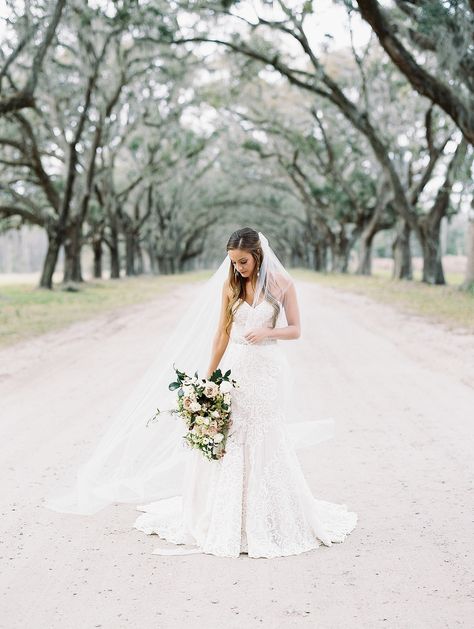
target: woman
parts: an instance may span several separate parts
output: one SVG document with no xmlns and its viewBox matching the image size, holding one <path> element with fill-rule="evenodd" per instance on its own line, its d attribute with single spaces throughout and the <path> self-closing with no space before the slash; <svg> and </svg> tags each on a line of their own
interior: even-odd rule
<svg viewBox="0 0 474 629">
<path fill-rule="evenodd" d="M 342 542 L 357 524 L 357 514 L 348 511 L 346 506 L 315 499 L 307 483 L 290 440 L 285 414 L 292 411 L 292 393 L 284 400 L 284 391 L 288 392 L 287 364 L 278 342 L 300 337 L 300 317 L 294 283 L 269 246 L 265 237 L 249 227 L 234 231 L 226 245 L 229 259 L 228 276 L 222 286 L 219 318 L 206 375 L 210 376 L 215 369 L 231 370 L 231 376 L 240 386 L 232 391 L 232 428 L 227 441 L 225 455 L 217 461 L 207 461 L 198 450 L 188 452 L 181 494 L 136 507 L 143 512 L 134 523 L 134 527 L 148 534 L 154 533 L 176 544 L 189 544 L 195 548 L 179 550 L 156 549 L 155 554 L 181 554 L 189 552 L 201 552 L 219 556 L 236 557 L 242 552 L 251 557 L 273 557 L 293 555 L 308 551 L 322 545 L 331 546 L 333 542 Z M 303 441 L 321 441 L 321 423 L 301 422 Z"/>
</svg>

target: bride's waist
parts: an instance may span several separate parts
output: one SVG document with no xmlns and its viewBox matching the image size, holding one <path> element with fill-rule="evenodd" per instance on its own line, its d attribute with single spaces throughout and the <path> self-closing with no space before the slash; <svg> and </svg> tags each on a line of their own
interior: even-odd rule
<svg viewBox="0 0 474 629">
<path fill-rule="evenodd" d="M 251 343 L 243 336 L 230 336 L 230 342 L 238 344 L 256 346 L 273 345 L 277 344 L 278 339 L 272 338 L 265 338 L 257 343 Z"/>
</svg>

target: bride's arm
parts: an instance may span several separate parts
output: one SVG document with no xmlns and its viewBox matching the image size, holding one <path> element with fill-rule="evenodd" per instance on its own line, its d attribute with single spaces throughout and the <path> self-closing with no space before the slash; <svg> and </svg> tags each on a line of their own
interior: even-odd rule
<svg viewBox="0 0 474 629">
<path fill-rule="evenodd" d="M 299 308 L 298 304 L 296 290 L 292 281 L 285 293 L 283 300 L 283 304 L 288 325 L 284 327 L 276 328 L 268 328 L 268 338 L 285 339 L 296 339 L 300 337 L 301 333 Z"/>
<path fill-rule="evenodd" d="M 217 330 L 213 340 L 210 363 L 205 377 L 209 377 L 217 368 L 227 347 L 229 340 L 229 336 L 225 331 L 225 315 L 229 300 L 229 286 L 227 278 L 224 283 L 222 291 L 220 316 Z"/>
</svg>

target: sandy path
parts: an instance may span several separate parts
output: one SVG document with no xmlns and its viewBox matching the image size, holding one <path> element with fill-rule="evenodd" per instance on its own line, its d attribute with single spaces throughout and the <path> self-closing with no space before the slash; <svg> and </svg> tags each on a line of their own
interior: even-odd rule
<svg viewBox="0 0 474 629">
<path fill-rule="evenodd" d="M 301 460 L 316 497 L 345 504 L 360 515 L 358 526 L 344 543 L 283 559 L 218 558 L 211 556 L 160 557 L 150 554 L 158 539 L 130 528 L 138 513 L 133 505 L 115 505 L 92 517 L 57 514 L 40 506 L 49 482 L 83 458 L 103 422 L 113 414 L 133 382 L 153 356 L 153 345 L 175 318 L 190 288 L 179 288 L 153 302 L 124 309 L 0 351 L 0 439 L 2 513 L 1 528 L 0 627 L 7 629 L 172 628 L 250 629 L 254 627 L 336 629 L 472 627 L 473 612 L 473 508 L 474 336 L 450 332 L 361 297 L 298 281 L 304 336 L 287 347 L 293 357 L 313 372 L 316 414 L 337 420 L 337 439 L 301 453 Z"/>
</svg>

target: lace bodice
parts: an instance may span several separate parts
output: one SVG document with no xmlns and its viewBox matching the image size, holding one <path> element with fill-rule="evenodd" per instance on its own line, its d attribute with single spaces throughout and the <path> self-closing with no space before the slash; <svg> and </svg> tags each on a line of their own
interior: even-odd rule
<svg viewBox="0 0 474 629">
<path fill-rule="evenodd" d="M 274 309 L 268 301 L 264 300 L 259 303 L 255 308 L 244 300 L 240 300 L 234 307 L 233 311 L 234 315 L 230 336 L 230 341 L 236 343 L 247 344 L 245 337 L 245 333 L 252 328 L 257 327 L 272 327 L 272 319 L 274 315 Z M 258 344 L 275 344 L 278 339 L 265 338 Z"/>
</svg>

